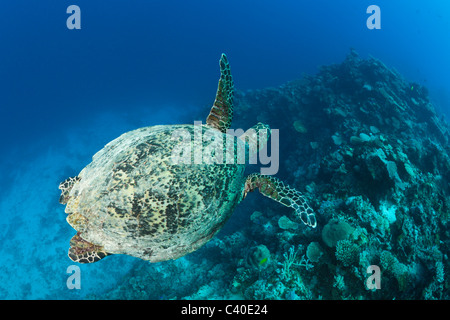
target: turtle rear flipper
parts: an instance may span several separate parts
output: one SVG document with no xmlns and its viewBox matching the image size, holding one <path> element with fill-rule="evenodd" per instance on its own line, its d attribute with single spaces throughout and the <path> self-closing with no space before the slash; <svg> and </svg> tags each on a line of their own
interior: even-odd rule
<svg viewBox="0 0 450 320">
<path fill-rule="evenodd" d="M 59 188 L 62 191 L 61 194 L 59 201 L 62 204 L 67 204 L 67 203 L 69 199 L 69 193 L 75 184 L 77 182 L 81 180 L 82 179 L 77 176 L 75 177 L 70 177 L 60 183 Z"/>
<path fill-rule="evenodd" d="M 245 185 L 243 197 L 245 197 L 248 192 L 253 192 L 257 187 L 261 193 L 266 196 L 286 206 L 293 208 L 297 217 L 305 224 L 311 227 L 315 228 L 317 224 L 314 212 L 307 202 L 303 195 L 298 191 L 290 187 L 274 177 L 255 173 L 248 176 Z"/>
<path fill-rule="evenodd" d="M 230 127 L 233 115 L 233 94 L 234 86 L 229 64 L 225 54 L 221 54 L 220 67 L 221 75 L 219 80 L 218 87 L 215 100 L 212 108 L 207 118 L 206 123 L 210 126 L 219 130 L 224 133 L 226 133 L 226 130 Z"/>
<path fill-rule="evenodd" d="M 70 248 L 68 254 L 69 257 L 72 261 L 80 263 L 91 263 L 96 262 L 102 259 L 110 254 L 105 251 L 102 246 L 95 245 L 85 240 L 80 237 L 78 232 L 70 241 Z"/>
</svg>

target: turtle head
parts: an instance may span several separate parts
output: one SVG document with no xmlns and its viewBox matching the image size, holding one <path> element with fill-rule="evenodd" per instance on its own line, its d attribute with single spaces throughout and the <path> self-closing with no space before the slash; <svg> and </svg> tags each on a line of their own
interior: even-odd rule
<svg viewBox="0 0 450 320">
<path fill-rule="evenodd" d="M 256 159 L 258 156 L 260 164 L 267 165 L 271 165 L 268 167 L 261 167 L 261 174 L 268 175 L 273 175 L 277 173 L 279 164 L 279 154 L 278 150 L 279 144 L 279 137 L 277 128 L 272 131 L 268 125 L 262 123 L 258 123 L 239 137 L 246 145 L 246 157 L 251 165 L 257 163 Z M 272 135 L 270 149 L 270 156 L 268 156 L 268 149 L 265 148 L 271 135 Z"/>
<path fill-rule="evenodd" d="M 271 130 L 269 126 L 260 122 L 246 131 L 238 138 L 248 145 L 248 152 L 250 157 L 256 155 L 256 153 L 263 149 L 266 145 L 269 138 L 271 134 Z"/>
</svg>

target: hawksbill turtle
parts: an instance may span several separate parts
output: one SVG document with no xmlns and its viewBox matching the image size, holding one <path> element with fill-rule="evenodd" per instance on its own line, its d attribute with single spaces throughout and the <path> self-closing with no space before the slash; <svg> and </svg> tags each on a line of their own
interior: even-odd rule
<svg viewBox="0 0 450 320">
<path fill-rule="evenodd" d="M 75 177 L 68 178 L 58 186 L 61 191 L 60 202 L 66 205 L 67 221 L 77 232 L 70 241 L 68 256 L 74 261 L 80 263 L 93 263 L 111 254 L 126 254 L 153 262 L 176 259 L 198 249 L 214 236 L 231 216 L 235 207 L 248 193 L 258 188 L 262 194 L 286 206 L 293 208 L 296 216 L 307 226 L 316 227 L 314 212 L 301 193 L 272 176 L 256 173 L 244 176 L 245 163 L 182 163 L 173 163 L 172 151 L 180 141 L 174 138 L 174 133 L 181 130 L 193 135 L 198 128 L 217 138 L 227 137 L 233 114 L 233 82 L 227 57 L 223 53 L 220 60 L 220 76 L 216 97 L 206 123 L 196 127 L 192 125 L 162 125 L 140 128 L 123 134 L 109 143 L 94 155 L 92 161 Z M 259 123 L 239 137 L 233 136 L 233 148 L 246 147 L 251 139 L 256 139 L 255 132 L 269 127 Z M 194 141 L 191 146 L 195 149 L 207 148 L 204 141 Z M 259 149 L 265 144 L 261 141 Z"/>
</svg>

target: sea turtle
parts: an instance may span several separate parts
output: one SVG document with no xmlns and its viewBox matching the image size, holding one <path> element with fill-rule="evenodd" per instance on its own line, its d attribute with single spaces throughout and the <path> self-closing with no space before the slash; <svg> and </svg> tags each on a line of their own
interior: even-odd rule
<svg viewBox="0 0 450 320">
<path fill-rule="evenodd" d="M 125 254 L 154 262 L 176 259 L 196 250 L 213 237 L 230 217 L 235 207 L 249 193 L 258 187 L 262 194 L 294 209 L 297 217 L 308 226 L 315 227 L 316 221 L 314 213 L 300 192 L 288 186 L 273 176 L 256 173 L 244 177 L 245 162 L 217 163 L 207 158 L 216 156 L 213 150 L 199 162 L 194 159 L 196 155 L 187 155 L 182 162 L 174 162 L 174 150 L 181 145 L 180 136 L 202 134 L 210 139 L 189 140 L 186 150 L 205 151 L 212 141 L 230 137 L 226 130 L 230 127 L 233 110 L 233 82 L 227 57 L 223 53 L 220 60 L 220 76 L 216 98 L 205 124 L 197 125 L 159 125 L 137 129 L 123 134 L 109 143 L 94 155 L 92 161 L 75 177 L 68 178 L 59 185 L 61 192 L 60 203 L 66 204 L 67 221 L 77 232 L 70 241 L 69 258 L 78 263 L 92 263 L 112 254 Z M 248 151 L 248 144 L 257 139 L 260 131 L 269 127 L 259 123 L 239 137 L 231 136 L 233 152 L 243 147 Z M 266 141 L 260 141 L 257 147 L 262 148 Z M 239 152 L 234 152 L 233 161 Z"/>
</svg>

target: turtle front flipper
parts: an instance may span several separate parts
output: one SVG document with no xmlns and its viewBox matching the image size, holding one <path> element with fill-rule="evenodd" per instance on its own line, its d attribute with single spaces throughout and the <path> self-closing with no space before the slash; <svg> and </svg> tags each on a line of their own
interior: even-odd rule
<svg viewBox="0 0 450 320">
<path fill-rule="evenodd" d="M 67 204 L 67 203 L 69 199 L 69 193 L 71 189 L 72 189 L 75 183 L 81 180 L 82 179 L 77 176 L 77 177 L 70 177 L 64 181 L 60 183 L 59 188 L 62 191 L 61 194 L 59 201 L 62 204 Z"/>
<path fill-rule="evenodd" d="M 298 191 L 290 187 L 274 177 L 255 173 L 248 176 L 246 180 L 243 196 L 245 199 L 246 193 L 254 191 L 257 187 L 261 193 L 266 196 L 286 206 L 293 208 L 297 217 L 305 224 L 311 227 L 316 228 L 316 221 L 314 212 L 308 204 L 303 195 Z"/>
<path fill-rule="evenodd" d="M 91 263 L 96 262 L 111 254 L 105 252 L 102 246 L 95 245 L 81 238 L 78 232 L 70 241 L 70 248 L 68 254 L 69 257 L 72 261 L 80 263 Z"/>
<path fill-rule="evenodd" d="M 222 54 L 220 61 L 220 69 L 221 75 L 219 80 L 218 87 L 215 100 L 209 115 L 208 116 L 206 122 L 208 125 L 219 130 L 224 133 L 226 133 L 226 130 L 230 127 L 233 115 L 233 94 L 234 86 L 229 63 L 225 54 Z"/>
</svg>

